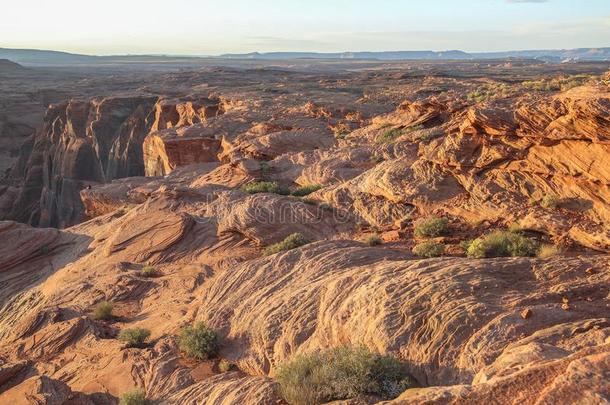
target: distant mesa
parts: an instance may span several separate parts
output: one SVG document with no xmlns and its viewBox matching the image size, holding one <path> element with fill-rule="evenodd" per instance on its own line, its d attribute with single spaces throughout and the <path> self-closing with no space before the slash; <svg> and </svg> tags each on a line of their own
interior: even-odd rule
<svg viewBox="0 0 610 405">
<path fill-rule="evenodd" d="M 458 50 L 438 51 L 399 51 L 365 52 L 322 53 L 314 52 L 280 52 L 260 53 L 256 52 L 244 54 L 224 54 L 219 58 L 237 59 L 281 60 L 292 59 L 369 59 L 394 61 L 405 60 L 460 60 L 516 58 L 529 59 L 536 59 L 551 62 L 586 61 L 610 61 L 610 48 L 580 48 L 565 50 L 527 50 L 521 51 L 487 52 L 470 53 Z"/>
<path fill-rule="evenodd" d="M 27 69 L 25 68 L 19 64 L 11 61 L 7 59 L 0 59 L 0 73 L 10 73 L 14 72 L 23 71 Z"/>
<path fill-rule="evenodd" d="M 344 52 L 331 53 L 311 52 L 275 52 L 263 53 L 257 52 L 238 54 L 225 54 L 217 56 L 202 56 L 140 55 L 119 55 L 99 56 L 76 54 L 58 51 L 27 49 L 14 49 L 0 48 L 0 59 L 7 59 L 21 64 L 25 66 L 49 66 L 88 65 L 156 61 L 174 61 L 179 60 L 193 62 L 204 60 L 227 59 L 254 60 L 289 60 L 294 59 L 343 60 L 369 60 L 392 61 L 425 60 L 486 60 L 511 58 L 528 59 L 534 59 L 552 63 L 586 61 L 610 61 L 610 47 L 604 48 L 590 48 L 547 50 L 533 50 L 494 52 L 481 52 L 475 53 L 458 50 L 434 51 L 429 50 L 419 51 Z"/>
</svg>

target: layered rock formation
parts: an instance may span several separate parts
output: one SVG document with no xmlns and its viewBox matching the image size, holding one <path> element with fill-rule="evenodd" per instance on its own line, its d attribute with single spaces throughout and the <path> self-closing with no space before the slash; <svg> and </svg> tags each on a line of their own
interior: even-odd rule
<svg viewBox="0 0 610 405">
<path fill-rule="evenodd" d="M 154 97 L 118 97 L 83 101 L 74 100 L 53 106 L 46 113 L 43 126 L 34 143 L 31 153 L 28 158 L 22 187 L 9 216 L 18 220 L 41 226 L 65 227 L 81 220 L 83 211 L 78 195 L 80 190 L 92 184 L 109 181 L 115 178 L 143 175 L 142 143 L 152 124 L 149 114 L 156 101 Z"/>
<path fill-rule="evenodd" d="M 180 133 L 182 145 L 176 149 L 176 142 L 171 141 L 167 129 L 165 135 L 157 135 L 160 128 L 171 128 L 193 124 L 222 113 L 222 105 L 207 98 L 186 101 L 162 99 L 149 96 L 98 97 L 87 101 L 73 100 L 51 106 L 46 112 L 41 130 L 33 139 L 30 147 L 21 156 L 11 176 L 19 178 L 20 170 L 23 180 L 20 186 L 2 193 L 4 217 L 40 226 L 66 227 L 84 220 L 84 209 L 79 197 L 79 191 L 94 184 L 109 182 L 114 179 L 137 176 L 166 174 L 178 165 L 214 160 L 221 141 L 211 140 L 202 140 L 200 134 L 189 137 L 192 127 L 187 128 L 187 135 Z M 155 133 L 144 147 L 144 140 L 150 132 Z M 151 168 L 148 174 L 144 167 Z"/>
<path fill-rule="evenodd" d="M 481 86 L 480 80 L 433 78 L 415 79 L 395 107 L 371 102 L 397 96 L 393 89 L 372 87 L 357 95 L 349 81 L 332 83 L 315 76 L 301 78 L 312 86 L 308 102 L 287 90 L 288 80 L 274 71 L 270 81 L 248 87 L 248 75 L 236 78 L 249 92 L 182 98 L 127 96 L 68 102 L 50 109 L 27 164 L 27 182 L 13 190 L 23 213 L 40 212 L 39 224 L 68 225 L 86 215 L 91 219 L 60 230 L 36 228 L 10 221 L 0 222 L 0 312 L 0 402 L 31 398 L 41 403 L 116 404 L 123 393 L 139 386 L 150 400 L 163 404 L 283 404 L 275 377 L 279 366 L 295 355 L 345 345 L 360 346 L 401 359 L 421 387 L 408 390 L 386 403 L 375 397 L 357 398 L 341 403 L 434 404 L 602 404 L 610 401 L 610 230 L 608 157 L 610 92 L 602 82 L 558 93 L 528 92 L 517 84 L 503 94 L 478 103 L 460 94 Z M 515 223 L 528 238 L 558 247 L 553 257 L 467 259 L 460 243 Z M 177 343 L 181 328 L 202 320 L 220 333 L 219 357 L 202 362 L 187 358 Z M 424 238 L 414 234 L 414 222 L 428 214 L 448 218 L 447 234 L 429 240 L 445 244 L 445 257 L 421 260 L 411 249 Z M 141 348 L 126 347 L 117 337 L 120 330 L 137 327 L 150 329 L 150 340 Z M 262 249 L 299 232 L 308 245 L 264 257 Z M 284 187 L 283 193 L 244 193 L 241 185 L 262 180 Z M 95 320 L 92 312 L 102 301 L 113 302 L 113 319 Z M 316 190 L 303 198 L 287 194 L 301 185 Z M 379 246 L 361 242 L 373 234 L 387 241 Z M 220 372 L 218 361 L 224 359 L 236 366 L 229 372 Z M 8 193 L 0 194 L 0 207 L 10 207 Z M 150 278 L 140 270 L 152 265 L 158 273 Z M 359 85 L 381 74 L 367 72 Z M 438 86 L 452 86 L 448 92 L 438 92 Z"/>
</svg>

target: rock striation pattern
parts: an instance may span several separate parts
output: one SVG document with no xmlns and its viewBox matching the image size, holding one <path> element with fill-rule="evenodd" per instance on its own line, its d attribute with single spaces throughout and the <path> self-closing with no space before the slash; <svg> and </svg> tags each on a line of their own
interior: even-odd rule
<svg viewBox="0 0 610 405">
<path fill-rule="evenodd" d="M 605 163 L 610 155 L 610 88 L 600 79 L 563 91 L 532 91 L 519 84 L 498 84 L 489 79 L 378 70 L 332 76 L 274 70 L 261 72 L 205 71 L 206 76 L 234 82 L 236 87 L 216 84 L 195 95 L 118 95 L 52 105 L 23 166 L 24 182 L 0 189 L 0 209 L 36 226 L 0 220 L 0 394 L 0 402 L 55 404 L 118 404 L 122 394 L 137 387 L 158 404 L 285 404 L 275 378 L 279 366 L 296 355 L 344 345 L 359 346 L 400 359 L 420 385 L 387 402 L 372 396 L 335 402 L 339 404 L 606 404 L 610 399 L 610 173 Z M 538 257 L 467 258 L 462 243 L 506 227 L 552 249 Z M 201 320 L 220 334 L 219 355 L 206 361 L 189 360 L 179 347 L 180 329 Z M 445 217 L 448 228 L 441 235 L 425 237 L 414 230 L 418 220 L 430 216 Z M 127 347 L 118 337 L 121 329 L 148 328 L 151 337 L 140 347 Z M 297 232 L 306 245 L 272 254 L 262 250 Z M 443 257 L 422 259 L 412 252 L 421 241 L 443 244 Z M 111 319 L 95 319 L 95 309 L 105 300 L 113 304 Z M 255 181 L 266 182 L 270 192 L 249 193 L 242 186 Z M 502 73 L 519 67 L 494 66 Z M 141 271 L 151 265 L 156 274 Z"/>
</svg>

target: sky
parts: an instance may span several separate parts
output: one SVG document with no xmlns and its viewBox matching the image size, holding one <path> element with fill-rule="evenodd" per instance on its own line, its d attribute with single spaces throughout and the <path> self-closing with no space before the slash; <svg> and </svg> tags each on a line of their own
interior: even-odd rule
<svg viewBox="0 0 610 405">
<path fill-rule="evenodd" d="M 47 49 L 99 55 L 118 54 L 216 55 L 224 53 L 287 51 L 341 52 L 346 51 L 422 50 L 460 50 L 472 52 L 535 49 L 564 49 L 582 47 L 610 47 L 610 0 L 96 0 L 0 0 L 0 47 Z"/>
</svg>

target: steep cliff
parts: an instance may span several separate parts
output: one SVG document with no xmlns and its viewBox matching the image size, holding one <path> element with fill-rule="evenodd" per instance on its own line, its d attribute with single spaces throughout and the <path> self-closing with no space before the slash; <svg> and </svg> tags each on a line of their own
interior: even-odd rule
<svg viewBox="0 0 610 405">
<path fill-rule="evenodd" d="M 164 127 L 167 133 L 223 113 L 220 103 L 209 98 L 178 100 L 159 99 L 155 96 L 118 96 L 83 100 L 72 100 L 50 106 L 44 116 L 42 128 L 22 149 L 22 153 L 12 172 L 14 186 L 0 189 L 0 217 L 11 219 L 39 226 L 66 227 L 84 220 L 84 208 L 79 195 L 79 191 L 94 184 L 110 182 L 114 179 L 145 175 L 145 155 L 143 144 L 148 134 Z M 165 160 L 156 165 L 161 169 L 149 170 L 149 175 L 164 174 L 163 169 L 169 171 L 177 165 L 214 160 L 220 141 L 195 138 L 189 144 L 187 136 L 177 149 L 176 142 L 159 143 L 159 148 Z"/>
</svg>

